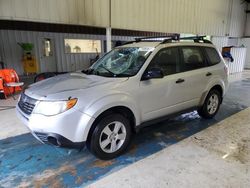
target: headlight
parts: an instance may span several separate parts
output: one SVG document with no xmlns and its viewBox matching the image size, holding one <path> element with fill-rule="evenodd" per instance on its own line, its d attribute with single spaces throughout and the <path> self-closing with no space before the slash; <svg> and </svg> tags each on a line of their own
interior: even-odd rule
<svg viewBox="0 0 250 188">
<path fill-rule="evenodd" d="M 37 103 L 35 108 L 34 109 L 33 113 L 36 114 L 40 114 L 48 116 L 51 116 L 59 114 L 66 111 L 70 109 L 77 103 L 77 99 L 69 99 L 71 100 L 63 101 L 41 101 Z"/>
</svg>

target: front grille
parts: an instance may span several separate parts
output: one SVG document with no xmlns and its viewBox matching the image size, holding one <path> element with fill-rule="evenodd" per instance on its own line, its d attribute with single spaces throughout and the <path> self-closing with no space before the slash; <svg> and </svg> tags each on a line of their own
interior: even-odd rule
<svg viewBox="0 0 250 188">
<path fill-rule="evenodd" d="M 30 97 L 29 97 L 23 93 L 22 92 L 20 99 L 18 103 L 19 108 L 26 114 L 29 115 L 31 114 L 34 108 L 37 101 L 37 100 Z"/>
<path fill-rule="evenodd" d="M 46 133 L 34 132 L 34 133 L 42 142 L 47 143 L 48 141 L 48 135 Z"/>
</svg>

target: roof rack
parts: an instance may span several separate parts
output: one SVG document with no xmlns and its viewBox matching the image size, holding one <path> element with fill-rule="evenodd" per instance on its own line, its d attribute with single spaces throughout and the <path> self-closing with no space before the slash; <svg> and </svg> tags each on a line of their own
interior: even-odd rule
<svg viewBox="0 0 250 188">
<path fill-rule="evenodd" d="M 201 43 L 199 42 L 208 43 L 212 44 L 212 42 L 204 38 L 207 36 L 200 36 L 184 37 L 180 38 L 180 34 L 172 34 L 174 35 L 164 36 L 153 36 L 149 37 L 135 38 L 135 41 L 130 41 L 124 44 L 128 44 L 142 42 L 160 42 L 159 45 L 161 44 L 170 43 L 174 41 L 187 40 L 192 40 L 196 43 Z M 162 41 L 158 40 L 156 39 L 162 39 Z"/>
</svg>

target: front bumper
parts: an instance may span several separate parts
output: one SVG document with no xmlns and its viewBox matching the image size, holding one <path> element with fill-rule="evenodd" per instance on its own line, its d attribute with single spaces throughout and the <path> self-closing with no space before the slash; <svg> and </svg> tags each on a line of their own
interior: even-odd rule
<svg viewBox="0 0 250 188">
<path fill-rule="evenodd" d="M 30 130 L 33 135 L 40 141 L 44 143 L 48 142 L 55 145 L 67 147 L 76 147 L 82 145 L 86 142 L 89 130 L 95 119 L 88 115 L 77 110 L 73 108 L 63 113 L 53 116 L 46 116 L 39 114 L 34 114 L 28 115 L 22 112 L 22 111 L 17 105 L 16 110 L 18 116 L 22 121 Z M 37 135 L 43 135 L 46 139 L 44 140 Z"/>
<path fill-rule="evenodd" d="M 85 142 L 73 142 L 69 140 L 61 135 L 54 133 L 46 133 L 32 132 L 33 136 L 37 138 L 37 139 L 43 143 L 47 144 L 51 144 L 55 146 L 61 147 L 72 148 L 79 148 L 79 149 L 84 147 L 85 146 Z"/>
</svg>

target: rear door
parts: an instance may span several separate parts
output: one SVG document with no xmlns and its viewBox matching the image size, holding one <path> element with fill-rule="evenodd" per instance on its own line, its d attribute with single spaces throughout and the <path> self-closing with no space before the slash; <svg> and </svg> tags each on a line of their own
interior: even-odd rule
<svg viewBox="0 0 250 188">
<path fill-rule="evenodd" d="M 198 105 L 202 95 L 204 93 L 209 80 L 208 78 L 210 75 L 207 69 L 207 61 L 204 54 L 202 49 L 200 47 L 196 46 L 183 46 L 178 49 L 180 49 L 181 63 L 181 78 L 185 80 L 185 84 L 182 89 L 184 91 L 185 95 L 183 96 L 183 100 L 185 103 L 183 107 L 189 107 L 196 106 Z"/>
</svg>

